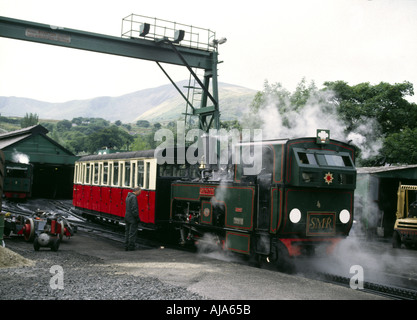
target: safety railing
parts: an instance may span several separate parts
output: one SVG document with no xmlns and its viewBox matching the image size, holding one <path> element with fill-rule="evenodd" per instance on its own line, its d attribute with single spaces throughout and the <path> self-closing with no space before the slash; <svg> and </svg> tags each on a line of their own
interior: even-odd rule
<svg viewBox="0 0 417 320">
<path fill-rule="evenodd" d="M 216 48 L 215 32 L 210 30 L 189 25 L 182 24 L 166 20 L 149 17 L 133 14 L 132 14 L 122 19 L 122 27 L 121 36 L 125 38 L 143 38 L 156 41 L 169 40 L 182 46 L 201 50 L 212 51 Z"/>
</svg>

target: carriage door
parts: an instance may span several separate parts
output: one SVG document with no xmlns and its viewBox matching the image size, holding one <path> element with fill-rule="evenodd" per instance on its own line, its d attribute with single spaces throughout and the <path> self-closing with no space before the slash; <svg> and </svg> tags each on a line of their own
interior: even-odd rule
<svg viewBox="0 0 417 320">
<path fill-rule="evenodd" d="M 260 173 L 257 177 L 258 195 L 257 235 L 256 248 L 256 252 L 262 254 L 269 254 L 270 250 L 269 232 L 270 226 L 271 215 L 270 205 L 272 173 L 273 169 L 273 152 L 269 146 L 263 146 L 262 151 L 262 169 Z"/>
<path fill-rule="evenodd" d="M 140 196 L 142 207 L 140 210 L 140 217 L 143 222 L 148 223 L 155 223 L 155 194 L 156 172 L 156 159 L 151 159 L 147 160 L 144 160 L 144 178 L 142 191 Z M 169 201 L 169 199 L 166 200 Z"/>
</svg>

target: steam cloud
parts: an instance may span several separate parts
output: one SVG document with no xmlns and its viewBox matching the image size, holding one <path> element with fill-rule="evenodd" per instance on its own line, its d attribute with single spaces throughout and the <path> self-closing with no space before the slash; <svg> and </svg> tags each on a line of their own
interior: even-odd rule
<svg viewBox="0 0 417 320">
<path fill-rule="evenodd" d="M 359 125 L 351 132 L 346 132 L 347 124 L 342 121 L 338 115 L 336 107 L 332 102 L 334 93 L 328 91 L 321 92 L 309 97 L 304 107 L 294 107 L 288 99 L 279 101 L 270 96 L 265 99 L 265 103 L 260 109 L 258 115 L 264 139 L 271 139 L 309 137 L 314 137 L 316 134 L 316 129 L 329 129 L 331 133 L 331 138 L 343 141 L 349 141 L 360 149 L 362 159 L 366 159 L 373 156 L 377 155 L 382 145 L 377 122 L 374 119 L 362 118 L 358 120 Z M 286 110 L 284 113 L 278 110 Z"/>
<path fill-rule="evenodd" d="M 30 159 L 29 156 L 23 153 L 19 152 L 15 149 L 14 150 L 12 154 L 12 161 L 16 163 L 29 164 Z"/>
</svg>

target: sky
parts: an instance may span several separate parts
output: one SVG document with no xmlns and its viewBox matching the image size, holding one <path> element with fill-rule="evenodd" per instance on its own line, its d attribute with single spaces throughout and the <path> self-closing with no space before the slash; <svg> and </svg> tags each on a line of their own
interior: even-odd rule
<svg viewBox="0 0 417 320">
<path fill-rule="evenodd" d="M 219 81 L 262 91 L 265 79 L 270 83 L 281 83 L 285 89 L 293 91 L 303 78 L 321 88 L 324 82 L 342 80 L 351 85 L 366 82 L 377 84 L 383 81 L 393 84 L 408 81 L 413 83 L 417 95 L 417 0 L 259 0 L 255 1 L 239 0 L 213 0 L 209 1 L 181 0 L 138 1 L 128 0 L 74 0 L 68 1 L 46 0 L 0 0 L 0 15 L 2 16 L 115 36 L 121 36 L 122 19 L 132 13 L 214 30 L 217 38 L 226 37 L 228 41 L 219 47 Z M 154 62 L 39 44 L 23 41 L 0 38 L 0 96 L 12 96 L 29 98 L 50 102 L 60 102 L 93 98 L 100 96 L 118 96 L 144 89 L 168 84 L 169 80 Z M 175 82 L 189 78 L 185 68 L 168 65 L 167 70 Z M 410 101 L 417 101 L 415 95 Z"/>
</svg>

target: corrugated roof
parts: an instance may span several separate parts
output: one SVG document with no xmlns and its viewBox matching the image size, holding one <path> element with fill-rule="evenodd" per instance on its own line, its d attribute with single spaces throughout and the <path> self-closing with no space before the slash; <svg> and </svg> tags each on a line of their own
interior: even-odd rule
<svg viewBox="0 0 417 320">
<path fill-rule="evenodd" d="M 368 173 L 370 174 L 375 173 L 379 173 L 393 171 L 417 168 L 417 165 L 405 165 L 401 166 L 391 166 L 371 167 L 357 167 L 357 173 Z"/>
<path fill-rule="evenodd" d="M 5 133 L 0 135 L 0 149 L 6 151 L 5 149 L 12 146 L 18 142 L 20 142 L 26 139 L 30 139 L 31 136 L 39 135 L 63 151 L 70 156 L 74 156 L 74 154 L 70 151 L 46 135 L 49 131 L 43 126 L 38 124 L 38 125 L 33 126 L 10 132 Z"/>
<path fill-rule="evenodd" d="M 0 134 L 0 140 L 8 139 L 8 138 L 22 135 L 29 134 L 46 134 L 49 132 L 46 128 L 41 125 L 33 125 L 35 126 L 28 127 L 10 132 Z"/>
<path fill-rule="evenodd" d="M 19 136 L 12 136 L 8 138 L 3 138 L 3 140 L 0 136 L 0 149 L 4 149 L 26 138 L 32 135 L 29 132 L 28 134 L 24 134 Z"/>
</svg>

